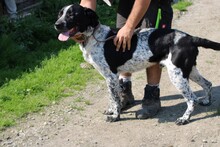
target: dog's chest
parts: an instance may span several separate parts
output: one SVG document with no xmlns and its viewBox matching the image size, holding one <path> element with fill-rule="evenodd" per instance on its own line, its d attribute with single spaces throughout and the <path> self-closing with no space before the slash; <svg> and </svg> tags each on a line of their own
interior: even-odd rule
<svg viewBox="0 0 220 147">
<path fill-rule="evenodd" d="M 95 63 L 100 61 L 100 59 L 101 61 L 103 57 L 102 57 L 104 53 L 103 52 L 103 47 L 99 44 L 97 44 L 94 42 L 91 43 L 90 41 L 90 45 L 89 43 L 86 47 L 80 46 L 81 50 L 83 53 L 84 60 L 88 62 L 93 65 Z"/>
<path fill-rule="evenodd" d="M 101 26 L 94 31 L 96 32 L 92 34 L 88 39 L 85 45 L 80 45 L 80 48 L 83 53 L 83 56 L 86 61 L 92 64 L 94 64 L 94 62 L 97 62 L 102 59 L 104 52 L 103 54 L 103 49 L 105 37 L 107 35 L 109 28 L 109 27 L 101 25 L 99 25 Z"/>
<path fill-rule="evenodd" d="M 104 56 L 104 48 L 103 50 L 104 43 L 102 42 L 98 42 L 94 39 L 89 39 L 86 45 L 87 46 L 80 46 L 80 48 L 83 53 L 84 60 L 91 64 L 92 66 L 102 74 L 103 74 L 104 69 L 109 68 Z"/>
</svg>

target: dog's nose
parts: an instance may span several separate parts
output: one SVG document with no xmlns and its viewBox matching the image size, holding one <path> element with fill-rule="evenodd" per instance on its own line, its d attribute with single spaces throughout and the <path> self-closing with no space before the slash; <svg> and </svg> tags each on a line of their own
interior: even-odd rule
<svg viewBox="0 0 220 147">
<path fill-rule="evenodd" d="M 54 26 L 56 30 L 57 29 L 58 30 L 62 30 L 64 28 L 65 24 L 64 23 L 56 22 Z"/>
</svg>

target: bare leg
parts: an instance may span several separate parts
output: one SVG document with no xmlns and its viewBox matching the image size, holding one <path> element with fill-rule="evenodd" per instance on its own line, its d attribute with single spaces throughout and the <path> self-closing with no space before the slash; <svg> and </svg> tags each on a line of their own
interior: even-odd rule
<svg viewBox="0 0 220 147">
<path fill-rule="evenodd" d="M 148 85 L 158 85 L 160 81 L 161 75 L 161 73 L 162 69 L 161 69 L 159 64 L 157 64 L 153 66 L 146 69 L 147 77 L 147 81 Z"/>
<path fill-rule="evenodd" d="M 126 79 L 126 77 L 130 78 L 132 75 L 133 74 L 127 72 L 125 73 L 120 74 L 119 79 L 121 77 L 125 77 Z"/>
</svg>

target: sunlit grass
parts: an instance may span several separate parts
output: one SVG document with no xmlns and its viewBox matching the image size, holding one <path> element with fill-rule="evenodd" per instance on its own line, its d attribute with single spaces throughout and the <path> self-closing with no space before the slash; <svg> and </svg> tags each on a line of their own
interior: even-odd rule
<svg viewBox="0 0 220 147">
<path fill-rule="evenodd" d="M 22 74 L 22 76 L 14 80 L 10 80 L 8 83 L 1 87 L 0 92 L 0 109 L 1 107 L 0 116 L 0 128 L 10 126 L 15 123 L 17 118 L 25 117 L 28 113 L 39 111 L 43 107 L 51 104 L 51 102 L 60 100 L 62 98 L 67 96 L 74 95 L 74 91 L 77 91 L 83 89 L 87 81 L 92 77 L 97 78 L 97 72 L 93 70 L 89 70 L 89 72 L 85 70 L 80 68 L 79 65 L 83 60 L 77 44 L 59 52 L 57 56 L 53 56 L 49 59 L 45 59 L 42 63 L 41 67 L 37 67 L 34 71 Z"/>
<path fill-rule="evenodd" d="M 176 9 L 180 11 L 187 11 L 187 7 L 193 4 L 192 3 L 192 2 L 188 0 L 179 0 L 178 3 L 177 3 L 172 6 L 174 10 L 175 9 Z"/>
</svg>

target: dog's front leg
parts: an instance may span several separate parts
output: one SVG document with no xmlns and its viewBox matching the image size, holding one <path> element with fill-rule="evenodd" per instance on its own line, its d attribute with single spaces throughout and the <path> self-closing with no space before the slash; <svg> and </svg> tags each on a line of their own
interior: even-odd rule
<svg viewBox="0 0 220 147">
<path fill-rule="evenodd" d="M 106 80 L 108 88 L 110 95 L 109 107 L 106 113 L 105 114 L 107 115 L 107 119 L 106 121 L 110 122 L 114 122 L 120 119 L 120 113 L 121 109 L 120 100 L 120 90 L 119 81 L 116 75 L 110 75 L 112 76 L 106 79 Z"/>
</svg>

